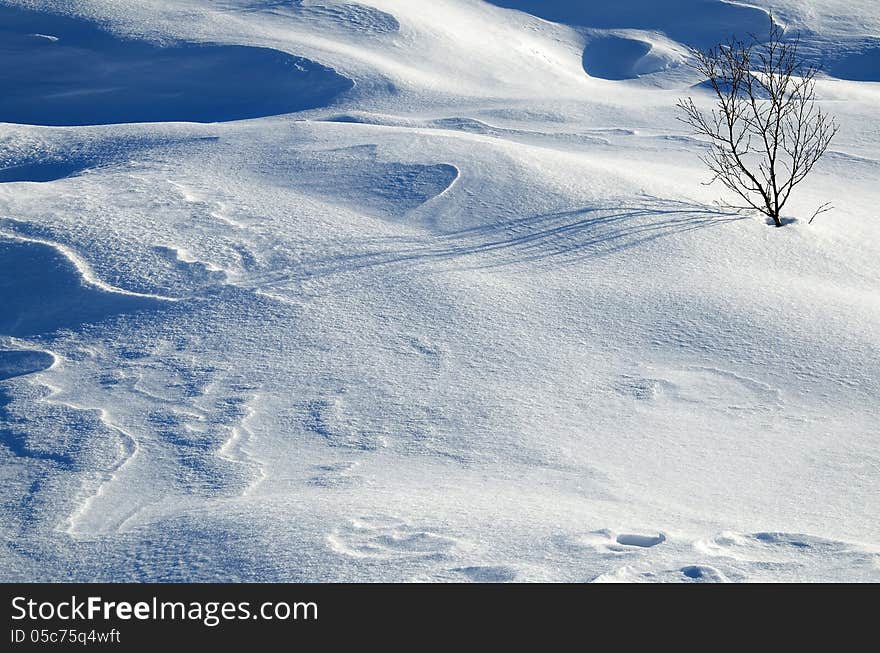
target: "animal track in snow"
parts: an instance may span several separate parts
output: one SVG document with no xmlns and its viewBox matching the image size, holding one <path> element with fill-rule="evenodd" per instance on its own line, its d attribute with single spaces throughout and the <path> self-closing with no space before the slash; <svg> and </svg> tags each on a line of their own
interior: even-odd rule
<svg viewBox="0 0 880 653">
<path fill-rule="evenodd" d="M 434 361 L 438 360 L 442 355 L 442 350 L 437 346 L 430 342 L 427 338 L 418 336 L 411 336 L 406 339 L 411 348 L 417 352 Z"/>
<path fill-rule="evenodd" d="M 623 566 L 601 574 L 591 581 L 597 583 L 725 583 L 730 581 L 722 572 L 711 566 L 700 564 L 686 565 L 678 569 L 664 569 L 656 570 L 642 563 Z"/>
<path fill-rule="evenodd" d="M 639 400 L 650 400 L 654 399 L 663 393 L 664 389 L 668 390 L 674 386 L 668 382 L 661 379 L 646 378 L 624 375 L 622 380 L 617 384 L 616 388 L 619 393 L 624 395 L 631 396 Z"/>
<path fill-rule="evenodd" d="M 690 582 L 728 582 L 728 579 L 718 570 L 713 567 L 705 565 L 688 565 L 681 568 L 680 573 Z"/>
<path fill-rule="evenodd" d="M 694 542 L 693 549 L 704 557 L 714 560 L 713 565 L 735 580 L 764 581 L 783 580 L 796 581 L 807 578 L 829 582 L 880 582 L 880 550 L 874 547 L 802 534 L 779 532 L 764 532 L 746 533 L 726 531 L 712 537 Z"/>
<path fill-rule="evenodd" d="M 809 548 L 809 544 L 801 537 L 776 533 L 757 533 L 751 534 L 726 531 L 714 537 L 695 542 L 695 548 L 702 553 L 713 556 L 728 557 L 746 561 L 771 558 L 776 559 L 780 557 L 784 558 L 793 550 L 804 550 Z"/>
<path fill-rule="evenodd" d="M 387 560 L 415 558 L 442 558 L 452 552 L 458 543 L 456 539 L 441 534 L 427 528 L 418 527 L 392 517 L 380 516 L 367 516 L 350 520 L 347 524 L 335 529 L 327 538 L 330 548 L 340 554 L 355 558 Z"/>
<path fill-rule="evenodd" d="M 617 533 L 608 529 L 601 529 L 589 532 L 563 536 L 556 539 L 558 545 L 564 549 L 568 549 L 574 552 L 585 549 L 591 549 L 599 553 L 612 554 L 620 554 L 636 552 L 642 549 L 648 549 L 656 546 L 666 541 L 666 536 L 662 532 L 655 535 L 624 533 Z"/>
<path fill-rule="evenodd" d="M 617 543 L 624 546 L 631 546 L 643 548 L 650 548 L 662 543 L 667 539 L 663 533 L 656 535 L 645 535 L 624 533 L 618 535 L 616 538 Z"/>
<path fill-rule="evenodd" d="M 679 368 L 651 367 L 652 376 L 623 375 L 613 388 L 620 394 L 627 395 L 641 401 L 664 400 L 702 405 L 727 412 L 761 412 L 776 409 L 782 402 L 781 391 L 768 384 L 727 370 L 702 366 L 687 366 Z"/>
</svg>

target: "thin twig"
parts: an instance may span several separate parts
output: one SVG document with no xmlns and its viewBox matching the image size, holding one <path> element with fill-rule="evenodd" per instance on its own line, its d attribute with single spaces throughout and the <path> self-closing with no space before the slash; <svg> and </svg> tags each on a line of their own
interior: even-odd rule
<svg viewBox="0 0 880 653">
<path fill-rule="evenodd" d="M 812 223 L 813 219 L 819 215 L 826 212 L 831 211 L 834 207 L 829 202 L 822 205 L 818 208 L 816 210 L 810 219 L 809 218 L 808 224 Z"/>
</svg>

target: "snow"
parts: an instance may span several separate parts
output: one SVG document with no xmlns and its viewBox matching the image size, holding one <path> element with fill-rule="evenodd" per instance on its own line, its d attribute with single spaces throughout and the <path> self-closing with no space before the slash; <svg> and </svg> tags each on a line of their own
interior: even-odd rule
<svg viewBox="0 0 880 653">
<path fill-rule="evenodd" d="M 0 568 L 3 580 L 526 581 L 880 581 L 880 410 L 880 278 L 876 48 L 880 24 L 872 1 L 819 0 L 554 2 L 454 0 L 222 0 L 3 1 L 0 10 L 0 364 Z M 760 31 L 771 9 L 776 20 L 802 34 L 807 52 L 829 62 L 817 92 L 843 126 L 829 153 L 791 202 L 790 223 L 782 229 L 719 208 L 698 157 L 703 146 L 675 120 L 675 99 L 684 95 L 711 102 L 683 61 L 688 45 L 709 45 L 736 29 Z M 837 209 L 806 224 L 815 206 L 830 199 Z"/>
</svg>

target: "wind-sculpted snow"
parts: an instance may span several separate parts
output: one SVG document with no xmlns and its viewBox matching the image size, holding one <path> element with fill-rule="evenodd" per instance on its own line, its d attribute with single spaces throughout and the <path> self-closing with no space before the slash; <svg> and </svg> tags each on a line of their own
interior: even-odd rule
<svg viewBox="0 0 880 653">
<path fill-rule="evenodd" d="M 305 110 L 327 104 L 352 86 L 351 81 L 328 68 L 304 58 L 265 48 L 204 43 L 180 43 L 161 45 L 121 38 L 82 20 L 10 7 L 0 7 L 0 86 L 5 90 L 0 97 L 0 121 L 44 125 L 89 125 L 115 123 L 183 121 L 208 122 L 236 120 Z"/>
<path fill-rule="evenodd" d="M 263 171 L 282 183 L 291 185 L 301 191 L 364 210 L 397 218 L 446 191 L 458 177 L 458 170 L 450 164 L 412 164 L 381 160 L 375 146 L 368 145 L 300 155 L 290 161 L 276 160 Z"/>
<path fill-rule="evenodd" d="M 19 134 L 0 145 L 0 183 L 23 182 L 50 182 L 113 166 L 124 166 L 148 149 L 209 140 L 197 138 L 193 139 L 116 137 L 82 141 L 77 140 L 56 142 L 49 138 L 29 137 Z"/>
<path fill-rule="evenodd" d="M 358 34 L 381 35 L 397 32 L 400 26 L 395 17 L 376 8 L 357 3 L 329 1 L 323 2 L 312 0 L 247 0 L 243 3 L 231 3 L 229 8 L 245 12 L 260 12 L 284 19 L 289 19 L 321 30 L 341 30 Z"/>
<path fill-rule="evenodd" d="M 880 344 L 877 89 L 869 80 L 878 19 L 869 2 L 770 2 L 556 2 L 256 0 L 97 0 L 63 5 L 81 18 L 58 16 L 59 2 L 0 0 L 2 86 L 0 148 L 0 579 L 150 581 L 708 582 L 880 580 L 878 358 Z M 698 159 L 706 146 L 675 121 L 674 101 L 685 94 L 709 101 L 684 59 L 687 44 L 707 45 L 734 32 L 763 30 L 771 4 L 779 21 L 801 32 L 808 53 L 832 53 L 816 88 L 843 128 L 779 229 L 721 204 Z M 815 206 L 830 199 L 837 209 L 808 223 Z"/>
<path fill-rule="evenodd" d="M 0 182 L 46 182 L 68 177 L 100 165 L 102 160 L 88 156 L 74 155 L 65 157 L 18 161 L 13 161 L 0 170 Z"/>
</svg>

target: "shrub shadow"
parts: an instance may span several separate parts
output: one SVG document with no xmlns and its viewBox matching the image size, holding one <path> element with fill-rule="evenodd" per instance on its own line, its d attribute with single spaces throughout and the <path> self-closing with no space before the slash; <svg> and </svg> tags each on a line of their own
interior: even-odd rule
<svg viewBox="0 0 880 653">
<path fill-rule="evenodd" d="M 459 230 L 422 239 L 379 239 L 364 244 L 373 250 L 350 255 L 328 256 L 306 262 L 297 277 L 307 279 L 380 266 L 398 266 L 443 261 L 453 262 L 460 269 L 492 268 L 528 263 L 537 267 L 568 265 L 629 250 L 657 239 L 696 230 L 718 226 L 747 218 L 739 214 L 712 207 L 696 206 L 674 201 L 656 201 L 644 206 L 615 206 L 593 207 L 535 215 Z"/>
</svg>

